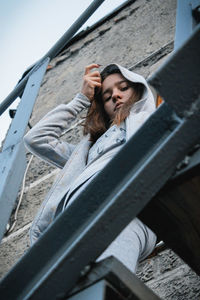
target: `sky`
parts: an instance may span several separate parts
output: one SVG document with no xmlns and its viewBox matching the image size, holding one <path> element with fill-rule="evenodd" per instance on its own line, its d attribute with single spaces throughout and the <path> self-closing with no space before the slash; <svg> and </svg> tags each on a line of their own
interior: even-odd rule
<svg viewBox="0 0 200 300">
<path fill-rule="evenodd" d="M 24 72 L 28 67 L 45 55 L 48 51 L 66 31 L 81 14 L 92 2 L 92 0 L 5 0 L 0 1 L 0 60 L 0 80 L 1 84 L 0 93 L 0 102 L 2 102 L 14 88 Z M 83 26 L 82 29 L 91 25 L 123 3 L 126 0 L 105 0 L 103 3 Z M 8 109 L 0 118 L 0 144 L 5 136 L 11 120 L 8 113 Z M 19 102 L 18 98 L 9 108 L 15 108 Z"/>
</svg>

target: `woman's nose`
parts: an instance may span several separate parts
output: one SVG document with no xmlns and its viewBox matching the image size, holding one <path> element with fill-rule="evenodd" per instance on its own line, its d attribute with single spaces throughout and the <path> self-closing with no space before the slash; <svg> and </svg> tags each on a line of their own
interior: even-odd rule
<svg viewBox="0 0 200 300">
<path fill-rule="evenodd" d="M 113 102 L 115 102 L 119 99 L 121 98 L 120 93 L 121 92 L 117 89 L 113 90 L 112 98 Z"/>
</svg>

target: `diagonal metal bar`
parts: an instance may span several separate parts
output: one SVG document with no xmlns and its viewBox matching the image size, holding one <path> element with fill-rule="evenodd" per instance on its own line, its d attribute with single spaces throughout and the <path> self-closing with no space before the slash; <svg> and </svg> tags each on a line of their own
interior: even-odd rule
<svg viewBox="0 0 200 300">
<path fill-rule="evenodd" d="M 93 0 L 91 4 L 88 7 L 81 15 L 72 25 L 65 33 L 57 42 L 35 65 L 35 66 L 45 59 L 48 58 L 52 59 L 52 58 L 56 56 L 69 41 L 73 36 L 89 18 L 105 0 Z M 32 68 L 24 78 L 16 87 L 6 98 L 0 105 L 0 115 L 8 108 L 19 95 L 23 90 L 30 75 L 31 75 L 33 71 Z"/>
<path fill-rule="evenodd" d="M 179 118 L 167 103 L 163 103 L 160 107 L 147 121 L 104 169 L 99 174 L 68 209 L 62 213 L 41 238 L 28 252 L 9 274 L 5 277 L 0 286 L 0 293 L 6 299 L 47 299 L 63 298 L 75 284 L 83 267 L 96 259 L 129 222 L 137 215 L 172 175 L 177 165 L 194 145 L 200 140 L 200 127 L 200 102 L 199 98 L 200 86 L 196 86 L 197 93 L 193 93 L 190 87 L 196 79 L 198 65 L 195 65 L 189 82 L 186 82 L 190 92 L 188 96 L 191 102 L 189 114 L 184 114 L 184 118 Z M 180 102 L 180 110 L 184 113 L 185 103 L 177 96 L 181 95 L 173 87 L 173 82 L 164 80 L 173 64 L 177 83 L 183 84 L 184 69 L 188 67 L 199 54 L 199 46 L 192 54 L 185 64 L 180 64 L 179 55 L 184 54 L 188 46 L 196 45 L 196 38 L 200 42 L 198 34 L 194 33 L 192 38 L 179 54 L 175 53 L 161 71 L 155 77 L 165 86 L 165 90 L 170 90 L 170 103 L 173 107 L 174 102 Z M 184 84 L 181 92 L 185 91 Z"/>
<path fill-rule="evenodd" d="M 58 295 L 63 297 L 74 285 L 83 267 L 96 259 L 109 244 L 120 232 L 141 210 L 171 176 L 176 165 L 189 149 L 200 137 L 200 133 L 197 129 L 191 134 L 192 128 L 199 128 L 200 120 L 195 116 L 183 122 L 177 123 L 172 120 L 177 126 L 172 130 L 168 129 L 160 135 L 160 139 L 150 147 L 146 142 L 142 143 L 141 137 L 149 142 L 148 138 L 150 133 L 158 122 L 160 113 L 170 113 L 164 104 L 130 141 L 124 148 L 100 174 L 82 194 L 69 209 L 64 212 L 44 235 L 7 276 L 1 284 L 0 289 L 1 294 L 7 299 L 13 299 L 14 294 L 17 299 L 55 299 Z M 128 157 L 138 158 L 147 145 L 148 152 L 140 158 L 139 162 L 128 160 Z M 162 115 L 160 122 L 169 123 L 164 120 Z M 15 282 L 11 289 L 11 282 Z M 27 276 L 21 276 L 25 272 Z"/>
<path fill-rule="evenodd" d="M 36 65 L 33 69 L 32 75 L 30 76 L 23 94 L 22 98 L 18 107 L 14 118 L 10 127 L 5 141 L 3 147 L 3 151 L 7 148 L 18 143 L 23 137 L 25 133 L 26 128 L 32 112 L 34 104 L 40 88 L 41 82 L 46 71 L 47 66 L 49 61 L 49 58 L 45 58 L 45 59 L 41 61 L 38 65 Z"/>
<path fill-rule="evenodd" d="M 138 277 L 129 270 L 119 261 L 114 257 L 111 256 L 99 262 L 92 266 L 90 272 L 87 273 L 87 275 L 82 277 L 81 280 L 71 292 L 70 291 L 69 299 L 79 299 L 79 296 L 82 291 L 83 290 L 87 292 L 86 289 L 94 286 L 98 282 L 104 280 L 110 284 L 121 296 L 123 297 L 119 299 L 140 300 L 162 300 L 158 296 L 151 291 Z M 97 292 L 90 297 L 86 298 L 84 297 L 80 299 L 92 299 L 92 300 L 96 299 L 101 300 L 98 296 Z M 116 299 L 110 295 L 110 298 L 104 294 L 103 300 L 107 300 Z M 117 296 L 115 297 L 119 300 Z"/>
<path fill-rule="evenodd" d="M 15 116 L 10 127 L 1 153 L 0 154 L 0 174 L 1 178 L 0 185 L 0 240 L 1 240 L 5 232 L 6 226 L 9 220 L 17 195 L 20 185 L 22 181 L 24 172 L 26 167 L 26 160 L 25 151 L 23 143 L 23 138 L 27 125 L 29 119 L 39 90 L 42 79 L 49 61 L 49 59 L 47 58 L 34 68 L 34 73 L 30 76 L 19 105 Z"/>
</svg>

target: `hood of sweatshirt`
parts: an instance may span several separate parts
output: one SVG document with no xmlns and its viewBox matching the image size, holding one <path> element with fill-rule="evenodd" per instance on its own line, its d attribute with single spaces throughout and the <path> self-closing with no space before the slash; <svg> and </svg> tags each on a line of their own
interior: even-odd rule
<svg viewBox="0 0 200 300">
<path fill-rule="evenodd" d="M 150 113 L 154 111 L 156 107 L 155 103 L 156 103 L 154 96 L 145 78 L 142 76 L 136 73 L 131 71 L 126 68 L 119 65 L 120 64 L 113 63 L 108 65 L 105 68 L 111 65 L 115 65 L 119 70 L 123 77 L 130 81 L 135 83 L 139 83 L 143 84 L 144 88 L 144 91 L 141 99 L 135 103 L 134 104 L 132 108 L 132 111 L 135 111 L 136 113 L 140 112 L 145 111 Z"/>
</svg>

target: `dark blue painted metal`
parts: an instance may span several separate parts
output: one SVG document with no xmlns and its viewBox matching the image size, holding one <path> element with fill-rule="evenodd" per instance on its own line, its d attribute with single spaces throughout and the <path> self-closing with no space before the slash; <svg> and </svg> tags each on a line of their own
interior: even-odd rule
<svg viewBox="0 0 200 300">
<path fill-rule="evenodd" d="M 21 100 L 10 128 L 3 146 L 3 151 L 7 148 L 18 143 L 23 138 L 26 128 L 28 122 L 30 118 L 35 101 L 36 98 L 40 87 L 41 82 L 46 71 L 47 66 L 50 58 L 46 58 L 33 68 L 32 73 L 32 74 L 29 78 L 25 89 Z"/>
<path fill-rule="evenodd" d="M 14 118 L 10 127 L 1 153 L 0 154 L 0 175 L 1 179 L 0 184 L 0 239 L 3 237 L 10 215 L 12 211 L 15 200 L 16 200 L 18 191 L 23 178 L 23 176 L 26 166 L 26 162 L 25 151 L 23 143 L 23 137 L 38 93 L 40 86 L 42 80 L 48 64 L 49 59 L 47 58 L 35 67 L 28 81 L 21 100 Z"/>
<path fill-rule="evenodd" d="M 175 39 L 174 48 L 176 49 L 182 45 L 188 37 L 189 36 L 192 34 L 193 28 L 192 12 L 192 8 L 190 4 L 191 0 L 178 0 L 177 3 L 176 25 Z"/>
<path fill-rule="evenodd" d="M 26 159 L 24 146 L 22 142 L 5 149 L 0 155 L 0 179 L 1 177 L 0 184 L 0 238 L 1 240 L 6 230 L 6 225 L 8 224 L 10 216 L 12 212 L 14 204 L 16 200 L 18 191 L 20 187 L 23 177 L 24 172 L 26 168 Z"/>
<path fill-rule="evenodd" d="M 104 294 L 104 300 L 118 300 L 123 299 L 136 300 L 160 300 L 160 298 L 156 295 L 134 274 L 129 270 L 119 261 L 114 257 L 110 256 L 101 261 L 90 266 L 90 270 L 86 272 L 86 274 L 81 276 L 81 278 L 74 289 L 70 293 L 67 299 L 79 300 L 78 295 L 83 296 L 82 290 L 92 287 L 98 282 L 104 281 L 106 285 L 100 286 L 105 289 Z M 100 300 L 97 295 L 100 295 L 96 292 L 96 296 L 93 294 L 92 300 L 96 299 Z M 86 294 L 84 300 L 89 300 L 90 298 Z"/>
<path fill-rule="evenodd" d="M 178 0 L 177 3 L 176 25 L 175 39 L 174 48 L 175 50 L 179 48 L 187 39 L 192 33 L 194 28 L 196 24 L 195 20 L 193 19 L 192 10 L 199 5 L 200 5 L 200 0 Z"/>
<path fill-rule="evenodd" d="M 106 281 L 102 280 L 95 283 L 92 286 L 88 287 L 82 291 L 79 292 L 79 293 L 68 298 L 70 300 L 92 300 L 96 299 L 101 300 L 106 300 L 105 296 L 106 294 L 106 288 L 107 286 Z M 123 299 L 125 298 L 120 298 Z M 119 298 L 117 299 L 119 300 Z M 109 300 L 108 298 L 107 300 Z"/>
</svg>

